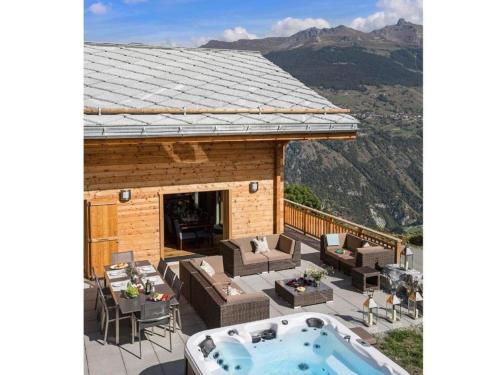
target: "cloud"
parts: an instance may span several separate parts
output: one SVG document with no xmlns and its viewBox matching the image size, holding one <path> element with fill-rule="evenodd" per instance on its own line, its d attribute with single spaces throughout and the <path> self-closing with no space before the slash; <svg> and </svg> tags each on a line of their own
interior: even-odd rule
<svg viewBox="0 0 500 375">
<path fill-rule="evenodd" d="M 201 36 L 203 37 L 193 37 L 191 40 L 191 45 L 195 47 L 199 47 L 209 42 L 212 38 Z"/>
<path fill-rule="evenodd" d="M 355 29 L 363 31 L 371 31 L 391 24 L 395 24 L 401 17 L 413 23 L 422 24 L 423 16 L 423 0 L 379 0 L 376 6 L 383 10 L 372 14 L 367 17 L 359 17 L 353 20 L 350 26 Z"/>
<path fill-rule="evenodd" d="M 301 19 L 288 17 L 275 23 L 272 27 L 271 32 L 271 36 L 289 36 L 306 29 L 314 27 L 319 28 L 327 28 L 331 27 L 330 23 L 324 19 L 320 18 L 309 18 Z"/>
<path fill-rule="evenodd" d="M 90 12 L 96 15 L 103 15 L 107 13 L 109 11 L 110 7 L 111 6 L 104 5 L 104 4 L 100 2 L 96 2 L 96 3 L 91 4 L 89 8 Z"/>
<path fill-rule="evenodd" d="M 245 39 L 256 39 L 257 35 L 249 33 L 245 28 L 239 26 L 232 29 L 228 29 L 224 30 L 222 38 L 222 40 L 229 42 L 238 41 L 236 40 Z"/>
</svg>

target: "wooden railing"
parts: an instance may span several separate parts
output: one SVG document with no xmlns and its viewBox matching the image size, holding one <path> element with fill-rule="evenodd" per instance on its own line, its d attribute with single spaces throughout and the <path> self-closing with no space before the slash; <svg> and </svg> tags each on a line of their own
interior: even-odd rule
<svg viewBox="0 0 500 375">
<path fill-rule="evenodd" d="M 284 214 L 284 218 L 285 224 L 300 231 L 305 235 L 309 235 L 319 239 L 322 234 L 333 233 L 350 233 L 364 239 L 390 249 L 394 249 L 395 262 L 399 264 L 399 259 L 402 248 L 402 240 L 398 238 L 343 219 L 326 213 L 285 199 Z"/>
</svg>

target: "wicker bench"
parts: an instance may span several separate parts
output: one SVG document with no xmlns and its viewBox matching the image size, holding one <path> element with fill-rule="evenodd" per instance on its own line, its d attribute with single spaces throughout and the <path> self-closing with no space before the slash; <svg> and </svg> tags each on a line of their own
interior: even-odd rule
<svg viewBox="0 0 500 375">
<path fill-rule="evenodd" d="M 348 233 L 339 233 L 339 245 L 333 246 L 328 246 L 326 235 L 320 236 L 320 257 L 321 261 L 336 268 L 347 275 L 350 275 L 351 269 L 355 267 L 369 267 L 379 269 L 387 264 L 394 263 L 394 251 L 364 240 L 361 238 Z M 344 252 L 338 253 L 339 250 Z"/>
<path fill-rule="evenodd" d="M 281 270 L 299 267 L 301 262 L 300 241 L 296 241 L 285 235 L 281 234 L 266 235 L 265 237 L 271 250 L 269 252 L 258 254 L 252 253 L 251 240 L 256 237 L 252 237 L 226 240 L 221 241 L 221 253 L 223 257 L 225 272 L 233 277 L 238 276 L 252 275 L 264 272 Z"/>
<path fill-rule="evenodd" d="M 270 302 L 268 297 L 261 293 L 246 293 L 234 296 L 225 296 L 221 289 L 225 286 L 230 285 L 240 290 L 237 284 L 230 280 L 227 282 L 230 284 L 225 285 L 221 282 L 213 282 L 207 274 L 196 265 L 204 259 L 215 267 L 218 263 L 222 264 L 222 260 L 220 256 L 200 258 L 193 260 L 180 261 L 179 265 L 180 279 L 184 282 L 182 292 L 185 297 L 206 324 L 208 328 L 214 328 L 270 318 L 270 312 L 269 308 Z"/>
</svg>

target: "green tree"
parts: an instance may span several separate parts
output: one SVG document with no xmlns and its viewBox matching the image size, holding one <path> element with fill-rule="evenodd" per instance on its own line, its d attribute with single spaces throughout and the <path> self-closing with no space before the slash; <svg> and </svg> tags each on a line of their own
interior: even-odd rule
<svg viewBox="0 0 500 375">
<path fill-rule="evenodd" d="M 295 184 L 287 184 L 285 187 L 284 197 L 288 200 L 310 207 L 316 209 L 321 209 L 321 202 L 317 195 L 308 187 L 303 185 Z"/>
</svg>

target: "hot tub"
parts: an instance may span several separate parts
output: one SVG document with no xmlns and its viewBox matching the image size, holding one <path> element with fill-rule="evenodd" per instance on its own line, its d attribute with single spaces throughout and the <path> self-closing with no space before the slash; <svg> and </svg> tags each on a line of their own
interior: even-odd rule
<svg viewBox="0 0 500 375">
<path fill-rule="evenodd" d="M 376 349 L 365 342 L 336 319 L 322 313 L 299 313 L 258 321 L 203 331 L 191 336 L 186 345 L 185 352 L 188 368 L 188 374 L 205 375 L 220 375 L 224 374 L 247 375 L 314 375 L 359 374 L 368 375 L 397 374 L 407 374 L 409 373 Z"/>
</svg>

